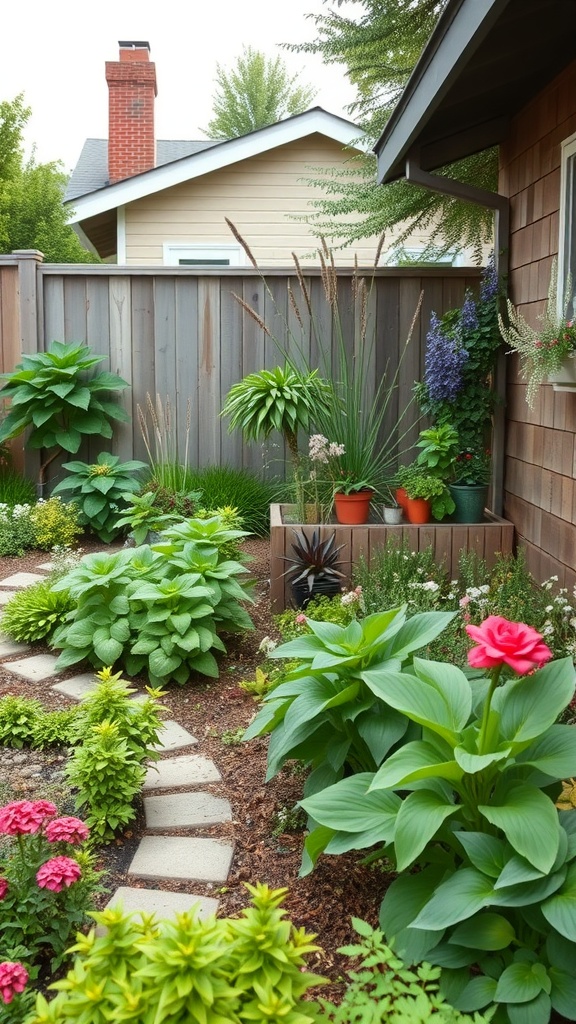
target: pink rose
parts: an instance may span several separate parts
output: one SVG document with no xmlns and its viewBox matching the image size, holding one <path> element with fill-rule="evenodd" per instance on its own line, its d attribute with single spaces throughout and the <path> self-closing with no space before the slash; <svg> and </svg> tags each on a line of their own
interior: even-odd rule
<svg viewBox="0 0 576 1024">
<path fill-rule="evenodd" d="M 81 877 L 81 870 L 79 864 L 74 860 L 65 856 L 58 856 L 49 860 L 42 865 L 36 874 L 36 879 L 39 887 L 48 889 L 54 892 L 60 892 L 64 886 L 68 887 L 75 882 Z"/>
<path fill-rule="evenodd" d="M 8 961 L 0 962 L 0 998 L 5 1004 L 9 1004 L 15 995 L 21 993 L 24 989 L 29 977 L 28 973 L 20 963 Z"/>
<path fill-rule="evenodd" d="M 89 828 L 79 819 L 72 816 L 64 816 L 50 821 L 47 825 L 45 831 L 46 838 L 50 842 L 56 842 L 61 841 L 73 844 L 80 843 L 88 838 L 89 834 Z"/>
<path fill-rule="evenodd" d="M 511 622 L 499 616 L 489 616 L 480 626 L 466 625 L 466 631 L 476 644 L 468 653 L 468 660 L 471 667 L 490 669 L 506 664 L 518 674 L 523 675 L 542 665 L 552 657 L 552 653 L 544 642 L 540 634 L 524 623 Z"/>
<path fill-rule="evenodd" d="M 32 801 L 22 800 L 11 802 L 0 809 L 0 833 L 14 836 L 25 834 L 32 834 L 38 832 L 42 826 L 46 818 L 51 817 L 57 813 L 57 808 L 51 802 L 43 800 Z"/>
<path fill-rule="evenodd" d="M 7 880 L 4 878 L 0 877 L 0 900 L 4 899 L 8 891 L 9 887 Z"/>
</svg>

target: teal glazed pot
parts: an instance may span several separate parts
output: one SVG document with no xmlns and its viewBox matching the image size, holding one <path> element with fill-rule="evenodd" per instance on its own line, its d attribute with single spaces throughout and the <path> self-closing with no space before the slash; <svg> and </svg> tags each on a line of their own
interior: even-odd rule
<svg viewBox="0 0 576 1024">
<path fill-rule="evenodd" d="M 456 507 L 451 517 L 453 522 L 462 523 L 478 523 L 483 521 L 488 492 L 488 484 L 468 485 L 450 484 L 448 487 Z"/>
</svg>

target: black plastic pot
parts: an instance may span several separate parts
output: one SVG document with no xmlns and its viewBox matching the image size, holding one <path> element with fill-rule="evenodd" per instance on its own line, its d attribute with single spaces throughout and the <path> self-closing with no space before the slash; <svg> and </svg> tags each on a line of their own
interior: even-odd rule
<svg viewBox="0 0 576 1024">
<path fill-rule="evenodd" d="M 316 577 L 311 591 L 306 580 L 291 583 L 291 588 L 294 605 L 300 609 L 305 609 L 312 598 L 319 596 L 327 596 L 332 597 L 337 595 L 341 590 L 340 584 L 337 580 L 329 578 Z"/>
</svg>

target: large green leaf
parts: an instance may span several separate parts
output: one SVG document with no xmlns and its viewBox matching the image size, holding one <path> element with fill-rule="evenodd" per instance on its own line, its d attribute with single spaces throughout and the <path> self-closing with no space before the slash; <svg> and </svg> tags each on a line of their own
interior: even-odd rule
<svg viewBox="0 0 576 1024">
<path fill-rule="evenodd" d="M 394 637 L 390 647 L 387 651 L 388 656 L 404 660 L 415 651 L 425 649 L 447 626 L 457 613 L 433 611 L 414 614 L 404 624 Z"/>
<path fill-rule="evenodd" d="M 425 958 L 427 952 L 436 946 L 442 938 L 444 931 L 435 929 L 426 930 L 410 927 L 418 914 L 427 903 L 442 879 L 444 873 L 442 868 L 435 865 L 427 867 L 415 874 L 405 874 L 400 876 L 388 887 L 380 908 L 379 923 L 388 939 L 394 939 L 394 951 L 409 962 L 417 962 Z"/>
<path fill-rule="evenodd" d="M 394 839 L 397 871 L 402 871 L 412 864 L 441 827 L 444 821 L 459 810 L 458 804 L 448 803 L 435 793 L 424 790 L 412 793 L 402 801 L 396 820 Z"/>
<path fill-rule="evenodd" d="M 512 751 L 510 745 L 502 750 L 481 755 L 470 752 L 462 746 L 456 746 L 454 749 L 454 757 L 462 772 L 469 774 L 475 774 L 481 772 L 490 765 L 506 759 Z"/>
<path fill-rule="evenodd" d="M 408 742 L 390 756 L 374 776 L 373 789 L 387 789 L 396 788 L 414 780 L 428 778 L 436 776 L 445 779 L 458 781 L 463 777 L 463 771 L 454 760 L 439 762 L 437 749 L 423 740 Z"/>
<path fill-rule="evenodd" d="M 363 679 L 370 684 L 374 692 L 378 691 L 382 699 L 417 723 L 424 726 L 437 733 L 454 746 L 458 742 L 462 716 L 459 707 L 452 707 L 445 693 L 441 693 L 434 682 L 420 678 L 408 672 L 381 668 L 373 671 L 367 670 L 361 673 Z M 454 666 L 444 666 L 450 670 Z"/>
<path fill-rule="evenodd" d="M 464 1012 L 471 1013 L 484 1008 L 494 1001 L 497 983 L 494 979 L 482 975 L 471 979 L 462 992 L 454 1002 L 454 1006 L 459 1010 Z"/>
<path fill-rule="evenodd" d="M 502 915 L 491 912 L 482 912 L 457 926 L 452 933 L 449 940 L 450 943 L 480 950 L 493 951 L 507 948 L 516 938 L 516 933 L 511 923 Z"/>
<path fill-rule="evenodd" d="M 537 962 L 523 960 L 511 964 L 505 968 L 498 980 L 495 995 L 495 1001 L 509 1003 L 524 1003 L 533 1000 L 544 990 L 548 995 L 551 990 L 551 982 L 543 965 Z"/>
<path fill-rule="evenodd" d="M 514 1003 L 510 1002 L 506 1004 L 506 1011 L 511 1024 L 548 1024 L 550 1019 L 551 1007 L 551 1000 L 549 995 L 545 991 L 542 991 L 532 1000 L 528 1002 Z"/>
<path fill-rule="evenodd" d="M 389 824 L 391 841 L 394 833 L 394 825 L 401 801 L 395 794 L 386 792 L 369 793 L 368 790 L 373 777 L 371 773 L 359 773 L 340 781 L 316 794 L 306 798 L 301 803 L 306 812 L 319 823 L 335 830 L 350 832 L 362 832 L 369 829 L 384 828 Z"/>
<path fill-rule="evenodd" d="M 559 890 L 545 902 L 541 905 L 542 912 L 547 921 L 563 936 L 571 941 L 576 943 L 576 864 L 571 864 L 568 869 L 565 881 Z"/>
<path fill-rule="evenodd" d="M 562 867 L 557 871 L 530 882 L 499 888 L 495 887 L 492 902 L 495 906 L 524 908 L 533 904 L 540 903 L 548 898 L 561 887 L 566 877 L 566 867 Z"/>
<path fill-rule="evenodd" d="M 506 684 L 494 696 L 493 706 L 500 714 L 501 735 L 507 740 L 520 743 L 535 739 L 551 726 L 573 697 L 576 686 L 576 675 L 571 657 L 552 661 L 531 675 L 522 677 Z"/>
<path fill-rule="evenodd" d="M 356 720 L 356 730 L 369 749 L 376 765 L 380 764 L 389 751 L 405 734 L 409 725 L 407 718 L 393 709 L 385 707 L 383 713 L 379 713 L 373 706 L 368 710 L 361 713 Z"/>
<path fill-rule="evenodd" d="M 554 724 L 547 731 L 516 756 L 516 762 L 529 764 L 546 774 L 557 779 L 570 778 L 576 776 L 576 729 L 570 725 Z"/>
<path fill-rule="evenodd" d="M 498 879 L 506 863 L 506 846 L 503 840 L 485 833 L 479 833 L 463 831 L 454 832 L 456 838 L 460 841 L 472 865 L 491 878 Z"/>
<path fill-rule="evenodd" d="M 105 666 L 113 666 L 116 661 L 121 657 L 123 650 L 123 644 L 111 637 L 107 638 L 94 643 L 94 651 L 96 655 Z"/>
<path fill-rule="evenodd" d="M 525 783 L 512 783 L 506 791 L 488 805 L 479 805 L 478 809 L 489 822 L 503 831 L 512 847 L 539 870 L 545 873 L 550 871 L 555 861 L 559 845 L 559 832 L 558 813 L 552 801 L 537 788 Z"/>
<path fill-rule="evenodd" d="M 471 917 L 492 902 L 493 890 L 492 881 L 474 868 L 463 868 L 454 873 L 440 885 L 413 923 L 413 927 L 428 929 L 443 929 Z"/>
<path fill-rule="evenodd" d="M 564 970 L 556 966 L 552 966 L 548 968 L 548 972 L 552 985 L 550 996 L 553 1009 L 560 1014 L 569 1020 L 576 1021 L 576 978 L 574 975 L 574 960 L 572 970 Z"/>
</svg>

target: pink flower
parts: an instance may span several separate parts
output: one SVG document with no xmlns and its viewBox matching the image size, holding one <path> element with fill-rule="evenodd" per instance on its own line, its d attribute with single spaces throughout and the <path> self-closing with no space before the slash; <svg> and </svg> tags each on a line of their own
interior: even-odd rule
<svg viewBox="0 0 576 1024">
<path fill-rule="evenodd" d="M 5 1004 L 9 1004 L 15 995 L 21 993 L 25 987 L 29 977 L 28 973 L 20 963 L 8 961 L 0 962 L 0 998 Z"/>
<path fill-rule="evenodd" d="M 0 877 L 0 900 L 4 899 L 8 891 L 9 887 L 7 880 L 4 878 Z"/>
<path fill-rule="evenodd" d="M 39 831 L 46 818 L 50 817 L 57 813 L 57 808 L 51 802 L 43 800 L 32 801 L 22 800 L 9 803 L 0 809 L 0 833 L 11 835 L 33 834 Z"/>
<path fill-rule="evenodd" d="M 50 842 L 56 842 L 61 841 L 73 844 L 80 843 L 88 838 L 89 830 L 85 823 L 73 816 L 64 816 L 50 821 L 47 825 L 45 831 L 46 838 Z"/>
<path fill-rule="evenodd" d="M 459 606 L 460 608 L 464 608 L 469 604 L 471 600 L 470 596 L 466 593 L 459 601 Z"/>
<path fill-rule="evenodd" d="M 468 660 L 471 667 L 489 669 L 506 664 L 521 676 L 545 663 L 552 657 L 552 653 L 543 640 L 541 635 L 526 624 L 511 622 L 499 616 L 489 616 L 480 626 L 468 625 L 464 628 L 477 645 L 468 652 Z"/>
<path fill-rule="evenodd" d="M 300 614 L 296 616 L 295 621 L 296 624 L 301 625 L 305 624 L 307 620 L 306 621 L 306 617 L 304 614 Z"/>
<path fill-rule="evenodd" d="M 56 892 L 60 892 L 64 886 L 68 887 L 81 877 L 81 870 L 79 864 L 74 860 L 65 856 L 58 856 L 49 860 L 42 865 L 36 874 L 36 879 L 40 888 L 44 888 Z"/>
</svg>

